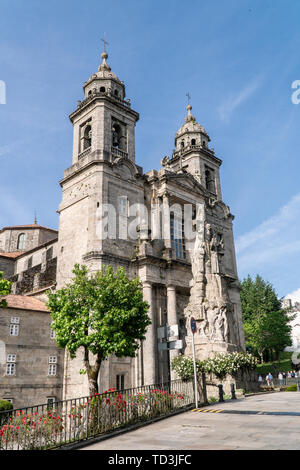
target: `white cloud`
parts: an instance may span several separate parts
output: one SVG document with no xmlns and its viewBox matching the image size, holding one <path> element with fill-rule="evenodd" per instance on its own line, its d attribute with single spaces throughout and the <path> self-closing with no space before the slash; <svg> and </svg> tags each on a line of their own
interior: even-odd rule
<svg viewBox="0 0 300 470">
<path fill-rule="evenodd" d="M 254 92 L 258 89 L 262 82 L 262 77 L 260 76 L 253 80 L 245 87 L 236 93 L 230 96 L 219 106 L 218 110 L 221 120 L 229 122 L 231 116 L 235 109 L 239 107 L 242 103 L 249 99 Z"/>
<path fill-rule="evenodd" d="M 272 274 L 272 278 L 276 274 L 282 277 L 295 272 L 295 277 L 300 274 L 298 269 L 300 254 L 300 193 L 298 193 L 273 216 L 269 218 L 252 230 L 236 239 L 236 248 L 239 272 L 244 276 L 252 272 L 267 272 Z"/>
</svg>

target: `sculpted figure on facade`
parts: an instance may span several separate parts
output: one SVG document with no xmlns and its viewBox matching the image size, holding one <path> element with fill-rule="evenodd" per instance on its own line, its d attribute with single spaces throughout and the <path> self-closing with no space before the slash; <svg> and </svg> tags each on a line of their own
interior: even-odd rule
<svg viewBox="0 0 300 470">
<path fill-rule="evenodd" d="M 198 331 L 197 333 L 200 343 L 228 343 L 234 341 L 229 332 L 229 317 L 232 318 L 233 306 L 229 299 L 227 283 L 223 275 L 223 270 L 222 261 L 224 254 L 224 245 L 223 234 L 218 232 L 206 219 L 204 203 L 199 205 L 197 216 L 197 232 L 194 247 L 191 253 L 192 272 L 193 276 L 189 303 L 185 310 L 185 314 L 188 320 L 193 316 L 196 320 L 198 324 Z"/>
</svg>

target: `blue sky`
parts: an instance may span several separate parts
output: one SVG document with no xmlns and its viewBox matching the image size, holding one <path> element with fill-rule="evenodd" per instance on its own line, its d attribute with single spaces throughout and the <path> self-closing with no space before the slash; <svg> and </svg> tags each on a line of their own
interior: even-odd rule
<svg viewBox="0 0 300 470">
<path fill-rule="evenodd" d="M 172 152 L 175 134 L 185 116 L 187 90 L 192 96 L 193 114 L 209 133 L 217 155 L 224 161 L 221 171 L 223 198 L 235 216 L 234 226 L 239 274 L 241 278 L 258 273 L 273 283 L 280 297 L 300 289 L 300 229 L 299 140 L 300 106 L 291 103 L 292 82 L 300 78 L 300 33 L 299 26 L 300 4 L 297 0 L 229 0 L 225 1 L 133 0 L 108 2 L 92 0 L 84 2 L 76 0 L 0 0 L 0 80 L 5 81 L 7 90 L 7 105 L 0 105 L 0 226 L 32 222 L 36 209 L 39 223 L 55 228 L 58 224 L 57 210 L 61 195 L 58 182 L 71 162 L 72 142 L 72 127 L 67 116 L 76 108 L 77 99 L 82 99 L 82 84 L 98 68 L 102 46 L 101 38 L 106 31 L 108 41 L 109 63 L 113 70 L 126 84 L 127 97 L 131 99 L 133 108 L 141 114 L 136 131 L 137 162 L 147 170 L 159 167 L 160 158 Z"/>
</svg>

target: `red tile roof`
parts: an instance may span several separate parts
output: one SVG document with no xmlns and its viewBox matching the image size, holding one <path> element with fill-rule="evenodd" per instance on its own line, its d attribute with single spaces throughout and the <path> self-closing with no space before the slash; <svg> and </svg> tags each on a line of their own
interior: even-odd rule
<svg viewBox="0 0 300 470">
<path fill-rule="evenodd" d="M 20 256 L 26 252 L 22 251 L 19 251 L 17 252 L 0 252 L 0 256 L 10 258 L 18 258 L 16 257 Z"/>
<path fill-rule="evenodd" d="M 35 298 L 19 295 L 15 295 L 11 294 L 0 298 L 2 299 L 6 299 L 8 306 L 8 308 L 20 309 L 25 310 L 38 311 L 45 312 L 49 312 L 49 310 L 43 302 Z"/>
<path fill-rule="evenodd" d="M 26 225 L 22 225 L 14 226 L 3 227 L 0 231 L 0 233 L 4 231 L 5 230 L 11 230 L 16 229 L 14 230 L 25 229 L 42 229 L 58 233 L 58 231 L 54 229 L 49 228 L 36 224 L 30 224 Z"/>
</svg>

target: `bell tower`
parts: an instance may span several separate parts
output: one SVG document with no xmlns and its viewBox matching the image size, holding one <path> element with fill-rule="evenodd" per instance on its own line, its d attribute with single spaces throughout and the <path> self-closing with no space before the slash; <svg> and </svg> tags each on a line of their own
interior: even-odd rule
<svg viewBox="0 0 300 470">
<path fill-rule="evenodd" d="M 98 221 L 97 209 L 106 203 L 116 204 L 108 194 L 110 192 L 115 196 L 115 189 L 110 190 L 111 182 L 121 178 L 128 182 L 130 172 L 134 174 L 139 173 L 135 164 L 135 125 L 139 118 L 139 114 L 131 108 L 130 100 L 125 98 L 125 84 L 112 71 L 107 62 L 108 55 L 105 48 L 97 71 L 83 84 L 84 98 L 78 102 L 76 110 L 70 114 L 70 118 L 73 128 L 73 152 L 72 165 L 64 173 L 64 177 L 60 182 L 62 189 L 62 201 L 59 208 L 60 221 L 59 232 L 59 247 L 60 253 L 58 265 L 57 280 L 58 287 L 62 286 L 72 278 L 72 270 L 75 263 L 83 263 L 89 265 L 85 258 L 88 253 L 103 253 L 105 241 L 97 233 Z M 96 270 L 101 268 L 101 261 L 92 262 L 92 269 Z M 115 187 L 122 187 L 122 184 L 116 182 Z"/>
<path fill-rule="evenodd" d="M 61 288 L 73 278 L 72 270 L 75 264 L 84 264 L 93 272 L 100 271 L 103 264 L 112 264 L 116 266 L 122 264 L 117 257 L 130 259 L 135 246 L 125 239 L 119 243 L 116 239 L 120 231 L 117 225 L 116 238 L 104 239 L 99 228 L 102 217 L 101 210 L 107 203 L 114 207 L 117 214 L 122 205 L 125 220 L 127 213 L 127 207 L 130 201 L 144 201 L 144 194 L 141 176 L 141 169 L 135 165 L 135 126 L 140 114 L 131 109 L 130 100 L 125 99 L 125 85 L 112 71 L 107 62 L 108 56 L 105 48 L 102 54 L 102 62 L 97 71 L 83 84 L 84 98 L 78 102 L 76 110 L 69 116 L 73 127 L 73 152 L 72 165 L 64 171 L 64 176 L 60 183 L 62 190 L 62 201 L 59 207 L 59 227 L 57 277 L 57 289 Z M 79 351 L 74 361 L 65 353 L 63 394 L 64 398 L 83 396 L 88 393 L 87 378 L 79 374 L 82 364 L 82 351 Z M 100 372 L 101 378 L 101 388 L 106 389 L 114 385 L 111 381 L 118 373 L 120 365 L 113 358 L 104 364 Z M 125 385 L 131 387 L 131 363 L 126 360 L 122 367 L 125 374 Z"/>
<path fill-rule="evenodd" d="M 84 94 L 84 99 L 78 101 L 77 109 L 69 116 L 74 128 L 73 143 L 73 164 L 75 164 L 88 154 L 94 155 L 99 159 L 112 162 L 115 157 L 128 157 L 134 164 L 135 160 L 135 125 L 140 115 L 131 109 L 130 100 L 125 98 L 125 85 L 112 71 L 107 62 L 108 55 L 105 50 L 102 54 L 102 62 L 98 69 L 83 86 Z"/>
<path fill-rule="evenodd" d="M 177 132 L 175 138 L 175 149 L 173 152 L 171 160 L 164 160 L 163 165 L 168 167 L 174 171 L 184 171 L 193 175 L 198 181 L 210 194 L 213 198 L 221 201 L 222 197 L 219 171 L 222 161 L 215 156 L 214 149 L 210 148 L 209 144 L 211 140 L 207 132 L 202 125 L 198 123 L 192 113 L 192 106 L 188 103 L 187 110 L 187 115 L 184 123 Z"/>
</svg>

